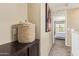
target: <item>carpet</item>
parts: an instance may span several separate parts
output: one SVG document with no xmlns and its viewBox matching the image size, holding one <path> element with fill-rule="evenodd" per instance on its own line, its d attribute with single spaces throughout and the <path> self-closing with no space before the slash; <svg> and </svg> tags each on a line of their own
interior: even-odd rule
<svg viewBox="0 0 79 59">
<path fill-rule="evenodd" d="M 56 38 L 55 43 L 51 50 L 49 54 L 49 56 L 70 56 L 71 55 L 71 51 L 70 53 L 71 50 L 70 47 L 65 46 L 65 40 L 61 40 L 57 39 Z"/>
</svg>

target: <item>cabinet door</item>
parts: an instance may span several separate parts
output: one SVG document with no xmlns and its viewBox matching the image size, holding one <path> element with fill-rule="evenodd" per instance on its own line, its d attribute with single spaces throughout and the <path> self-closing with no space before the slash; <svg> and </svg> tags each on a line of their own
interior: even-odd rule
<svg viewBox="0 0 79 59">
<path fill-rule="evenodd" d="M 29 56 L 39 56 L 39 43 L 35 43 L 35 44 L 31 46 L 28 50 L 29 52 Z"/>
<path fill-rule="evenodd" d="M 20 53 L 16 56 L 25 56 L 24 50 L 23 52 Z"/>
<path fill-rule="evenodd" d="M 21 50 L 18 54 L 17 52 L 16 56 L 28 56 L 28 52 L 27 49 L 25 49 Z"/>
</svg>

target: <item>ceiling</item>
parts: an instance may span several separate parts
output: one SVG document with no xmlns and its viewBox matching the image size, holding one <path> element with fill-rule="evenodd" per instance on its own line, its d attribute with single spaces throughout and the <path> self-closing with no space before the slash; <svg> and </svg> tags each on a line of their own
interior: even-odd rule
<svg viewBox="0 0 79 59">
<path fill-rule="evenodd" d="M 48 4 L 52 11 L 53 10 L 54 11 L 63 10 L 75 8 L 79 8 L 79 3 L 50 3 Z"/>
</svg>

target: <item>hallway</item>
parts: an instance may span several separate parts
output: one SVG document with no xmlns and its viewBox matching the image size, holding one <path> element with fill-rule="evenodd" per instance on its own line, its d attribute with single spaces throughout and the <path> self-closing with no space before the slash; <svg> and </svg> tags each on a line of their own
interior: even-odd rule
<svg viewBox="0 0 79 59">
<path fill-rule="evenodd" d="M 67 47 L 64 45 L 65 41 L 64 40 L 60 40 L 56 39 L 55 42 L 55 44 L 51 50 L 49 54 L 49 56 L 70 56 L 70 47 Z"/>
</svg>

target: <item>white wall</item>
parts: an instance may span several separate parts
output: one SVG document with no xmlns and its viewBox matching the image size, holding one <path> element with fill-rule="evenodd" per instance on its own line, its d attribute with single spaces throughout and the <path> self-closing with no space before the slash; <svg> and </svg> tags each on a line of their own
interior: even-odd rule
<svg viewBox="0 0 79 59">
<path fill-rule="evenodd" d="M 25 16 L 27 16 L 27 4 L 14 4 L 10 3 L 12 4 L 4 3 L 6 4 L 0 4 L 0 45 L 3 44 L 7 43 L 12 41 L 11 34 L 11 26 L 14 24 L 19 23 L 20 19 L 21 20 L 23 21 Z"/>
<path fill-rule="evenodd" d="M 72 28 L 71 34 L 72 34 L 71 38 L 72 36 L 72 51 L 71 52 L 73 56 L 79 56 L 79 32 L 78 32 L 73 29 Z"/>
<path fill-rule="evenodd" d="M 50 32 L 45 32 L 45 4 L 41 4 L 41 55 L 48 55 L 50 50 L 52 46 L 52 41 L 53 43 L 52 39 L 53 41 L 52 35 L 52 31 Z"/>
</svg>

